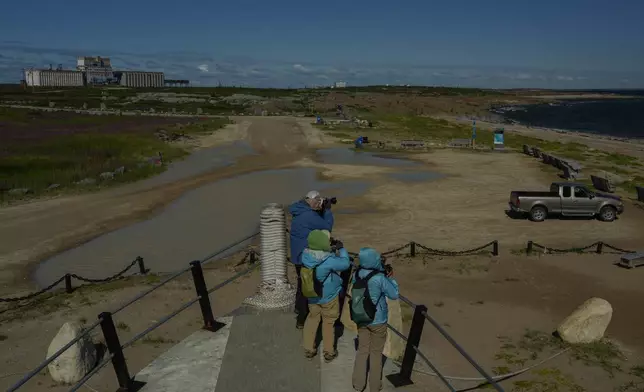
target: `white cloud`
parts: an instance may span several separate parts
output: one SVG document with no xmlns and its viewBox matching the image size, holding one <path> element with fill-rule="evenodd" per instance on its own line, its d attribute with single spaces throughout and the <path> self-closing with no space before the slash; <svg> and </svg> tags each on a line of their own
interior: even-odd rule
<svg viewBox="0 0 644 392">
<path fill-rule="evenodd" d="M 574 78 L 570 76 L 560 75 L 559 74 L 556 78 L 557 80 L 564 81 L 570 81 L 574 80 Z"/>
<path fill-rule="evenodd" d="M 201 71 L 201 72 L 208 73 L 209 71 L 209 66 L 206 64 L 202 64 L 198 66 L 197 65 L 197 69 Z"/>
<path fill-rule="evenodd" d="M 300 64 L 294 64 L 293 67 L 294 70 L 301 72 L 306 73 L 310 72 L 310 69 Z"/>
</svg>

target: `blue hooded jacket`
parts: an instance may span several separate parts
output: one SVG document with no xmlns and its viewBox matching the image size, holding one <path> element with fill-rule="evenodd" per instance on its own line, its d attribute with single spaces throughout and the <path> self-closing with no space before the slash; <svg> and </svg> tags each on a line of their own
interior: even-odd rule
<svg viewBox="0 0 644 392">
<path fill-rule="evenodd" d="M 301 200 L 289 206 L 289 211 L 292 216 L 292 220 L 290 232 L 291 262 L 296 265 L 301 265 L 302 261 L 301 257 L 304 250 L 307 246 L 307 237 L 312 230 L 325 230 L 332 231 L 334 220 L 333 214 L 330 209 L 325 210 L 322 215 L 311 208 L 305 200 Z"/>
<path fill-rule="evenodd" d="M 333 253 L 322 251 L 306 249 L 302 252 L 302 263 L 304 267 L 312 269 L 317 266 L 316 273 L 316 279 L 323 283 L 322 297 L 318 298 L 308 298 L 309 304 L 325 304 L 331 301 L 341 293 L 343 281 L 339 273 L 350 268 L 350 261 L 348 253 L 344 248 L 340 249 L 338 257 Z"/>
<path fill-rule="evenodd" d="M 374 248 L 361 248 L 359 252 L 359 268 L 357 272 L 362 279 L 374 270 L 382 271 L 384 273 L 375 275 L 368 281 L 368 287 L 370 296 L 374 304 L 376 304 L 376 313 L 373 322 L 369 325 L 379 325 L 387 322 L 388 318 L 388 305 L 385 297 L 394 300 L 399 299 L 399 289 L 398 284 L 395 279 L 387 277 L 381 261 L 381 255 Z M 355 283 L 355 274 L 351 282 Z"/>
</svg>

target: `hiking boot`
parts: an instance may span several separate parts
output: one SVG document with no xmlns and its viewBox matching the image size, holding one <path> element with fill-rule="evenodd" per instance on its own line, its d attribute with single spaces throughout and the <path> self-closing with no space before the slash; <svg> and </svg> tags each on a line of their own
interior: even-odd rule
<svg viewBox="0 0 644 392">
<path fill-rule="evenodd" d="M 316 350 L 310 351 L 312 350 L 305 350 L 305 358 L 310 359 L 314 358 L 317 354 L 317 352 Z"/>
<path fill-rule="evenodd" d="M 325 362 L 329 363 L 330 362 L 337 358 L 338 354 L 338 352 L 336 351 L 332 353 L 325 352 L 324 354 L 324 358 Z"/>
</svg>

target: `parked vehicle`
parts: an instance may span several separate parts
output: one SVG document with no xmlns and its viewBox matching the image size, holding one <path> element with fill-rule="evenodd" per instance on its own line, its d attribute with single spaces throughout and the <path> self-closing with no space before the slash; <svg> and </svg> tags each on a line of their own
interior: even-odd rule
<svg viewBox="0 0 644 392">
<path fill-rule="evenodd" d="M 584 184 L 565 182 L 556 182 L 551 184 L 550 190 L 546 192 L 534 191 L 515 191 L 511 192 L 509 205 L 512 212 L 523 214 L 527 214 L 530 220 L 537 222 L 543 221 L 550 215 L 598 217 L 597 218 L 606 222 L 613 222 L 619 214 L 623 213 L 624 207 L 620 197 L 612 195 L 593 192 Z"/>
</svg>

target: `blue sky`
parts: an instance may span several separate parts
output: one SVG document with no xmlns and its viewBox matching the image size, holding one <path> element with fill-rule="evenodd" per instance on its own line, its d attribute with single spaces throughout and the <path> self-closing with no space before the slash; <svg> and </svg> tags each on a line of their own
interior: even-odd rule
<svg viewBox="0 0 644 392">
<path fill-rule="evenodd" d="M 352 84 L 413 84 L 499 88 L 518 87 L 563 88 L 644 88 L 644 0 L 543 0 L 539 1 L 515 0 L 446 0 L 368 1 L 356 0 L 312 2 L 308 1 L 226 1 L 114 0 L 106 3 L 67 1 L 56 2 L 4 0 L 0 14 L 0 82 L 18 82 L 22 68 L 62 64 L 67 68 L 75 67 L 75 57 L 81 55 L 100 55 L 112 58 L 114 68 L 158 70 L 166 72 L 166 78 L 187 78 L 197 85 L 230 84 L 269 87 L 297 87 L 329 84 L 340 79 Z"/>
</svg>

